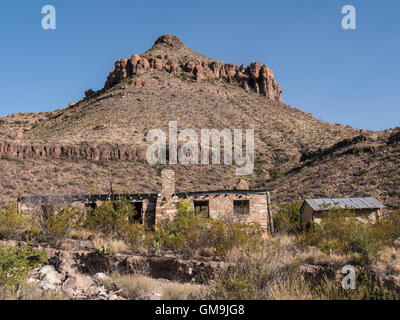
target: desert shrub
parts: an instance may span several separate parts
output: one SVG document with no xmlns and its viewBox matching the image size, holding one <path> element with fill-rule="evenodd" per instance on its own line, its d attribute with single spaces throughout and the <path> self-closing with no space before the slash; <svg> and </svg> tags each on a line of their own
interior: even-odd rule
<svg viewBox="0 0 400 320">
<path fill-rule="evenodd" d="M 399 300 L 399 296 L 397 293 L 386 288 L 379 287 L 376 282 L 372 278 L 367 269 L 360 268 L 357 272 L 355 289 L 350 289 L 344 290 L 340 282 L 327 279 L 320 282 L 320 284 L 314 287 L 311 287 L 311 291 L 312 299 L 327 300 Z"/>
<path fill-rule="evenodd" d="M 52 244 L 57 245 L 69 237 L 72 230 L 78 228 L 82 225 L 83 214 L 78 210 L 74 208 L 66 208 L 57 210 L 54 215 L 46 216 L 41 223 L 42 239 Z"/>
<path fill-rule="evenodd" d="M 164 249 L 169 249 L 179 253 L 185 252 L 189 253 L 195 251 L 204 244 L 204 236 L 207 234 L 206 229 L 208 227 L 206 221 L 200 216 L 186 217 L 177 215 L 174 221 L 161 221 L 157 226 L 153 239 L 153 246 L 155 250 Z"/>
<path fill-rule="evenodd" d="M 130 300 L 135 300 L 142 299 L 149 294 L 155 291 L 160 293 L 163 300 L 176 300 L 197 299 L 201 299 L 203 296 L 203 292 L 204 288 L 200 285 L 189 283 L 178 283 L 137 275 L 130 275 L 126 274 L 122 275 L 117 273 L 111 275 L 112 280 L 110 290 L 114 285 L 118 288 L 122 288 L 121 295 Z"/>
<path fill-rule="evenodd" d="M 291 203 L 287 204 L 282 204 L 277 212 L 274 216 L 274 223 L 275 231 L 279 233 L 294 234 L 299 233 L 302 229 L 301 219 L 301 215 L 300 211 L 302 203 L 301 201 Z"/>
<path fill-rule="evenodd" d="M 389 244 L 400 237 L 400 211 L 390 212 L 386 218 L 374 224 L 372 228 L 371 228 L 374 233 L 375 237 L 379 239 L 386 244 Z"/>
<path fill-rule="evenodd" d="M 211 222 L 211 228 L 209 231 L 209 241 L 216 255 L 225 256 L 233 247 L 253 247 L 258 245 L 262 241 L 263 229 L 257 224 L 247 224 L 213 219 Z"/>
<path fill-rule="evenodd" d="M 18 286 L 18 285 L 26 276 L 28 271 L 37 267 L 43 264 L 47 263 L 46 253 L 42 251 L 35 250 L 28 246 L 10 247 L 0 246 L 0 287 L 10 287 L 15 290 Z"/>
<path fill-rule="evenodd" d="M 136 210 L 134 205 L 127 199 L 123 199 L 116 201 L 112 202 L 112 203 L 114 207 L 115 211 L 117 211 L 122 218 L 129 221 L 130 222 L 135 222 L 135 218 L 138 213 Z"/>
<path fill-rule="evenodd" d="M 294 282 L 297 278 L 297 270 L 293 258 L 295 256 L 282 245 L 277 238 L 272 240 L 268 240 L 256 246 L 235 248 L 230 251 L 227 257 L 227 261 L 231 263 L 228 268 L 220 272 L 213 283 L 209 292 L 208 299 L 244 300 L 274 299 L 278 291 L 286 290 L 289 291 Z"/>
<path fill-rule="evenodd" d="M 277 167 L 272 167 L 274 168 L 269 169 L 269 173 L 272 180 L 276 180 L 284 176 L 285 175 L 284 172 L 281 171 L 281 168 Z"/>
<path fill-rule="evenodd" d="M 344 290 L 339 279 L 332 280 L 326 276 L 321 282 L 315 283 L 316 278 L 304 278 L 303 273 L 299 267 L 304 263 L 304 248 L 291 241 L 286 241 L 284 237 L 266 239 L 259 246 L 234 248 L 228 253 L 226 260 L 229 264 L 228 268 L 219 271 L 214 281 L 210 283 L 210 288 L 207 294 L 208 299 L 246 300 L 271 299 L 326 299 L 330 300 L 363 299 L 371 300 L 380 299 L 398 299 L 399 297 L 396 293 L 377 285 L 370 273 L 368 268 L 361 267 L 357 268 L 356 290 Z"/>
<path fill-rule="evenodd" d="M 86 215 L 85 225 L 88 229 L 92 231 L 102 233 L 111 236 L 122 236 L 125 227 L 133 218 L 136 214 L 135 207 L 127 200 L 120 200 L 122 201 L 105 202 L 100 206 L 94 210 L 89 210 Z"/>
<path fill-rule="evenodd" d="M 136 251 L 146 246 L 146 241 L 148 241 L 152 238 L 152 234 L 146 230 L 145 226 L 136 222 L 131 222 L 133 223 L 126 223 L 123 228 L 122 235 L 123 239 L 126 241 L 130 248 L 134 251 Z"/>
<path fill-rule="evenodd" d="M 153 247 L 157 249 L 169 249 L 179 253 L 195 254 L 205 252 L 215 255 L 224 255 L 232 248 L 239 245 L 243 245 L 256 242 L 261 238 L 263 231 L 258 225 L 253 225 L 213 219 L 201 214 L 198 214 L 191 210 L 190 205 L 186 200 L 181 200 L 178 209 L 176 217 L 173 221 L 163 221 L 157 225 L 153 240 Z"/>
<path fill-rule="evenodd" d="M 326 212 L 321 220 L 321 224 L 313 224 L 310 229 L 300 236 L 301 243 L 308 245 L 313 245 L 318 247 L 324 251 L 330 252 L 337 251 L 335 252 L 345 253 L 358 252 L 361 256 L 360 263 L 369 263 L 376 259 L 379 252 L 387 242 L 385 231 L 383 236 L 380 232 L 382 229 L 382 225 L 365 219 L 362 221 L 356 218 L 353 211 L 348 209 L 333 209 Z"/>
<path fill-rule="evenodd" d="M 161 290 L 162 299 L 165 300 L 201 300 L 204 296 L 205 289 L 202 286 L 190 283 L 171 283 L 171 282 L 164 285 Z"/>
<path fill-rule="evenodd" d="M 30 224 L 29 228 L 25 230 L 24 235 L 24 239 L 29 243 L 35 242 L 36 241 L 41 241 L 42 231 L 40 224 L 32 219 Z"/>
<path fill-rule="evenodd" d="M 33 227 L 34 223 L 31 217 L 19 214 L 15 205 L 14 206 L 10 206 L 6 209 L 5 209 L 0 212 L 0 238 L 9 239 L 18 239 L 22 238 L 26 231 Z"/>
<path fill-rule="evenodd" d="M 153 291 L 157 288 L 157 284 L 156 280 L 145 276 L 133 275 L 121 275 L 116 273 L 112 275 L 113 283 L 119 288 L 123 288 L 121 295 L 130 300 L 135 300 L 142 299 Z"/>
</svg>

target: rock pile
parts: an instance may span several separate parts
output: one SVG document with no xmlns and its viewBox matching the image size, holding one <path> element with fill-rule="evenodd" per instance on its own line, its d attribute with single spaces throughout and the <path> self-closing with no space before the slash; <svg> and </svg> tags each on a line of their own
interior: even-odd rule
<svg viewBox="0 0 400 320">
<path fill-rule="evenodd" d="M 61 272 L 56 271 L 56 268 L 52 265 L 48 265 L 35 269 L 29 272 L 27 283 L 35 285 L 37 290 L 48 291 L 52 291 L 69 299 L 76 300 L 127 300 L 118 294 L 123 290 L 111 291 L 109 285 L 111 278 L 104 274 L 100 273 L 94 275 L 93 277 L 80 275 L 74 276 L 67 271 L 64 276 Z M 81 278 L 85 276 L 85 280 Z"/>
</svg>

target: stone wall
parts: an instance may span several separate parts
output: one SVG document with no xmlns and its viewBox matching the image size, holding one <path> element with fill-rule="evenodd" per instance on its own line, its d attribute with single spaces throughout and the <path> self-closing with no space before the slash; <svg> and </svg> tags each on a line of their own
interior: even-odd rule
<svg viewBox="0 0 400 320">
<path fill-rule="evenodd" d="M 209 201 L 209 217 L 216 219 L 221 219 L 229 221 L 247 223 L 259 223 L 264 229 L 268 229 L 268 223 L 267 200 L 266 194 L 229 194 L 197 196 L 191 196 L 183 198 L 191 204 L 191 207 L 194 211 L 194 201 L 202 201 L 206 200 Z M 171 220 L 176 216 L 180 198 L 176 197 L 171 197 L 173 198 L 165 199 L 160 198 L 157 202 L 156 219 L 156 224 L 164 219 Z M 249 200 L 250 210 L 249 214 L 234 214 L 234 200 Z"/>
<path fill-rule="evenodd" d="M 162 178 L 162 188 L 161 192 L 158 196 L 155 194 L 148 198 L 133 200 L 142 203 L 142 219 L 143 223 L 152 228 L 163 220 L 173 220 L 177 213 L 180 199 L 184 199 L 190 203 L 194 211 L 194 201 L 208 201 L 209 209 L 209 217 L 216 219 L 221 219 L 235 222 L 250 223 L 259 223 L 264 229 L 268 229 L 268 216 L 267 195 L 265 192 L 259 193 L 254 193 L 244 189 L 248 189 L 248 184 L 244 181 L 240 181 L 236 190 L 242 189 L 241 191 L 231 192 L 230 191 L 214 193 L 189 193 L 186 195 L 179 194 L 179 197 L 175 192 L 175 175 L 173 170 L 163 170 L 161 174 Z M 43 206 L 50 206 L 52 211 L 71 206 L 83 209 L 90 204 L 84 196 L 53 196 L 33 197 L 31 202 L 28 198 L 19 203 L 22 212 L 34 215 L 38 215 L 43 214 Z M 238 214 L 234 212 L 234 200 L 249 200 L 249 212 Z M 97 201 L 95 205 L 100 205 L 102 201 Z"/>
</svg>

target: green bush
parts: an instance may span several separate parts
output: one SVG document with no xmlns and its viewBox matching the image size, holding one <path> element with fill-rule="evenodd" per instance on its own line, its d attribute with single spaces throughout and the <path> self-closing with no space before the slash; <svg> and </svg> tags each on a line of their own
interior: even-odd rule
<svg viewBox="0 0 400 320">
<path fill-rule="evenodd" d="M 53 215 L 48 215 L 43 218 L 41 225 L 42 239 L 54 245 L 58 245 L 70 236 L 71 230 L 79 228 L 82 224 L 83 214 L 76 209 L 72 208 L 63 208 L 65 209 L 60 209 Z"/>
<path fill-rule="evenodd" d="M 6 208 L 0 212 L 0 238 L 7 239 L 21 239 L 29 229 L 35 226 L 34 222 L 31 217 L 23 215 L 18 213 L 15 205 Z"/>
<path fill-rule="evenodd" d="M 134 220 L 135 215 L 137 214 L 134 206 L 127 200 L 120 200 L 122 201 L 105 202 L 100 206 L 94 210 L 88 211 L 86 215 L 85 225 L 88 229 L 92 231 L 102 233 L 111 236 L 118 236 L 122 238 L 125 227 L 129 222 Z"/>
<path fill-rule="evenodd" d="M 276 180 L 284 176 L 285 176 L 284 172 L 281 171 L 281 168 L 277 167 L 272 167 L 274 168 L 269 169 L 269 173 L 272 180 Z"/>
<path fill-rule="evenodd" d="M 290 234 L 295 234 L 299 233 L 302 229 L 301 219 L 301 215 L 300 211 L 302 203 L 301 201 L 281 205 L 277 213 L 273 216 L 275 231 L 279 233 Z"/>
<path fill-rule="evenodd" d="M 376 237 L 386 244 L 389 244 L 400 237 L 400 210 L 388 214 L 387 218 L 375 223 L 372 229 Z"/>
<path fill-rule="evenodd" d="M 127 242 L 131 249 L 135 251 L 146 246 L 146 240 L 149 241 L 149 238 L 152 238 L 150 232 L 146 232 L 145 226 L 136 222 L 131 222 L 133 223 L 126 223 L 123 228 L 123 232 L 122 236 L 125 241 Z"/>
<path fill-rule="evenodd" d="M 163 248 L 172 250 L 178 253 L 188 253 L 192 254 L 199 253 L 224 256 L 233 247 L 257 242 L 261 239 L 263 231 L 259 225 L 246 224 L 212 219 L 201 214 L 197 214 L 190 208 L 190 204 L 185 200 L 181 200 L 179 206 L 176 217 L 173 221 L 163 221 L 158 224 L 154 235 L 153 244 L 157 249 Z"/>
<path fill-rule="evenodd" d="M 212 247 L 214 248 L 214 254 L 224 256 L 232 249 L 235 247 L 256 247 L 262 240 L 263 231 L 259 224 L 254 224 L 238 223 L 229 221 L 213 220 L 211 222 L 212 226 L 209 232 L 208 237 Z"/>
<path fill-rule="evenodd" d="M 47 264 L 47 260 L 46 253 L 43 251 L 34 250 L 28 246 L 12 247 L 6 247 L 0 245 L 0 287 L 6 287 L 17 288 L 19 283 L 26 277 L 28 271 L 37 267 L 43 264 Z"/>
<path fill-rule="evenodd" d="M 325 251 L 330 252 L 336 251 L 342 253 L 348 253 L 355 252 L 360 254 L 361 258 L 360 262 L 365 263 L 369 263 L 375 260 L 378 256 L 380 250 L 389 242 L 391 237 L 399 231 L 395 232 L 396 228 L 400 227 L 397 220 L 377 222 L 365 219 L 362 221 L 357 219 L 353 211 L 349 209 L 332 209 L 324 213 L 320 224 L 313 223 L 311 228 L 303 234 L 299 236 L 302 244 L 316 246 Z"/>
</svg>

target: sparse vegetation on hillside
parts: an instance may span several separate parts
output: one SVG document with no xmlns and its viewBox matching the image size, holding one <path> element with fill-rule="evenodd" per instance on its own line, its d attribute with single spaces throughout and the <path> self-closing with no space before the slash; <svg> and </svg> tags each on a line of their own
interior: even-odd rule
<svg viewBox="0 0 400 320">
<path fill-rule="evenodd" d="M 278 96 L 271 100 L 260 94 L 253 79 L 246 91 L 234 76 L 197 77 L 206 63 L 217 62 L 186 47 L 161 43 L 154 46 L 141 56 L 147 59 L 164 56 L 170 70 L 150 67 L 90 95 L 66 108 L 44 113 L 11 115 L 0 119 L 0 189 L 2 193 L 0 219 L 0 267 L 0 297 L 32 297 L 29 284 L 23 282 L 29 271 L 47 262 L 44 250 L 54 250 L 61 255 L 73 248 L 78 272 L 90 273 L 91 258 L 103 269 L 109 271 L 112 260 L 124 254 L 124 262 L 118 261 L 121 270 L 125 272 L 130 262 L 137 272 L 134 255 L 155 258 L 165 255 L 202 262 L 219 262 L 228 268 L 211 273 L 215 278 L 189 273 L 189 281 L 205 281 L 202 286 L 185 283 L 166 283 L 147 277 L 114 272 L 108 285 L 110 290 L 121 289 L 126 299 L 141 299 L 152 290 L 161 290 L 163 298 L 270 299 L 395 299 L 399 296 L 385 287 L 389 283 L 400 293 L 400 283 L 393 282 L 400 273 L 400 212 L 392 212 L 384 221 L 363 223 L 346 210 L 332 212 L 319 224 L 304 231 L 300 217 L 300 203 L 294 201 L 308 197 L 375 196 L 387 205 L 387 212 L 400 208 L 400 191 L 398 179 L 400 175 L 400 129 L 373 132 L 320 121 L 309 114 L 280 102 Z M 167 133 L 169 121 L 178 121 L 178 131 L 189 127 L 199 133 L 201 129 L 255 129 L 255 171 L 247 179 L 251 188 L 271 190 L 277 207 L 274 222 L 277 234 L 265 235 L 259 226 L 212 219 L 193 212 L 185 201 L 181 202 L 178 214 L 173 221 L 158 223 L 155 230 L 150 230 L 136 219 L 136 209 L 127 201 L 105 202 L 96 209 L 83 212 L 73 208 L 67 208 L 35 218 L 18 214 L 15 206 L 7 207 L 17 196 L 39 194 L 83 194 L 108 193 L 111 179 L 116 193 L 134 193 L 157 192 L 161 191 L 159 173 L 164 166 L 147 164 L 142 153 L 147 147 L 146 132 L 157 127 Z M 176 174 L 177 191 L 232 189 L 236 184 L 235 165 L 178 165 L 172 166 Z M 339 282 L 341 267 L 350 263 L 358 268 L 357 289 L 352 291 L 342 289 Z M 64 263 L 58 255 L 55 263 Z"/>
<path fill-rule="evenodd" d="M 49 113 L 11 115 L 1 119 L 0 134 L 6 141 L 10 140 L 14 149 L 22 145 L 42 146 L 46 145 L 75 146 L 88 145 L 99 153 L 105 144 L 116 146 L 125 143 L 135 149 L 146 148 L 145 136 L 150 129 L 159 128 L 168 133 L 168 121 L 177 121 L 179 129 L 190 128 L 198 131 L 204 128 L 253 128 L 255 132 L 255 169 L 249 180 L 252 188 L 270 189 L 280 202 L 293 201 L 306 197 L 375 196 L 391 209 L 400 208 L 400 197 L 397 178 L 400 174 L 399 167 L 398 129 L 381 132 L 360 131 L 352 128 L 320 121 L 300 110 L 245 90 L 235 84 L 216 79 L 212 81 L 206 77 L 203 81 L 191 81 L 190 73 L 183 72 L 184 81 L 177 76 L 164 70 L 149 69 L 139 75 L 134 75 L 135 80 L 147 82 L 145 87 L 132 87 L 127 79 L 107 90 L 99 91 L 70 108 L 64 108 Z M 97 192 L 107 192 L 111 174 L 116 187 L 123 192 L 156 192 L 160 190 L 160 182 L 157 176 L 157 169 L 143 161 L 125 162 L 117 159 L 83 160 L 77 152 L 70 152 L 58 159 L 44 157 L 39 150 L 33 159 L 22 156 L 16 159 L 5 154 L 0 161 L 0 173 L 4 178 L 0 183 L 4 196 L 1 200 L 0 206 L 13 201 L 17 196 L 48 193 L 61 194 Z M 211 166 L 191 166 L 175 165 L 178 190 L 191 191 L 213 189 L 231 189 L 235 184 L 234 165 Z M 181 63 L 193 60 L 209 62 L 213 60 L 203 56 L 186 47 L 178 49 L 161 44 L 147 51 L 143 56 L 147 58 L 167 55 L 172 63 Z M 127 180 L 135 178 L 137 182 L 127 187 Z"/>
<path fill-rule="evenodd" d="M 379 275 L 376 270 L 385 270 L 392 273 L 400 272 L 395 266 L 394 257 L 399 260 L 398 243 L 400 235 L 400 212 L 394 212 L 385 220 L 375 223 L 364 223 L 357 220 L 349 210 L 333 211 L 318 225 L 313 226 L 306 231 L 301 229 L 299 217 L 299 203 L 284 204 L 274 218 L 278 235 L 265 237 L 257 226 L 210 219 L 192 211 L 184 199 L 180 204 L 178 215 L 174 221 L 159 224 L 154 231 L 148 230 L 134 219 L 130 219 L 136 212 L 126 201 L 106 202 L 95 210 L 84 215 L 75 209 L 67 208 L 47 217 L 48 227 L 43 230 L 43 225 L 33 242 L 47 243 L 54 247 L 71 242 L 76 246 L 80 241 L 92 243 L 92 249 L 99 257 L 100 261 L 107 261 L 118 253 L 157 256 L 172 252 L 187 259 L 203 257 L 212 257 L 224 260 L 228 269 L 222 269 L 213 275 L 215 279 L 202 278 L 205 282 L 202 286 L 170 284 L 143 276 L 114 273 L 110 286 L 124 289 L 123 297 L 130 299 L 142 298 L 152 290 L 161 291 L 164 298 L 263 299 L 398 299 L 398 294 L 375 281 Z M 3 296 L 16 297 L 16 288 L 22 288 L 24 297 L 31 296 L 31 290 L 23 283 L 28 271 L 46 262 L 45 254 L 28 246 L 6 248 L 3 244 L 0 248 L 1 271 L 0 277 Z M 15 223 L 14 211 L 10 209 L 0 214 L 3 230 L 10 230 L 18 224 L 17 233 L 3 232 L 3 239 L 15 238 L 20 239 L 32 228 L 32 223 Z M 342 289 L 338 276 L 342 267 L 347 264 L 353 264 L 357 269 L 357 289 L 349 291 Z M 98 217 L 106 218 L 108 226 L 96 222 Z"/>
</svg>

